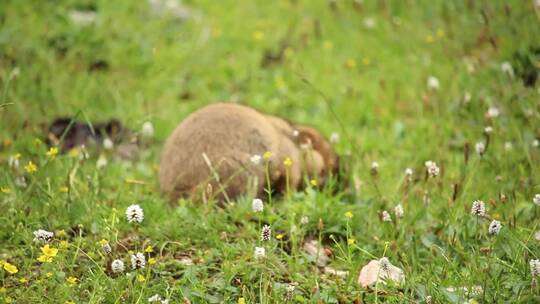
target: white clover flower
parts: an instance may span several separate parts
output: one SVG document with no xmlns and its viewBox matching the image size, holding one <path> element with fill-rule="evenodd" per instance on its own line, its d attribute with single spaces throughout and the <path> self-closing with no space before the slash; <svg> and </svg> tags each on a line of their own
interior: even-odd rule
<svg viewBox="0 0 540 304">
<path fill-rule="evenodd" d="M 107 166 L 108 163 L 107 158 L 103 155 L 101 155 L 98 159 L 96 163 L 96 168 L 98 169 L 102 169 Z"/>
<path fill-rule="evenodd" d="M 405 176 L 408 182 L 412 181 L 413 174 L 413 170 L 410 168 L 406 168 L 405 171 Z"/>
<path fill-rule="evenodd" d="M 533 148 L 534 147 L 536 148 L 540 146 L 540 141 L 538 139 L 534 139 L 531 144 Z"/>
<path fill-rule="evenodd" d="M 425 162 L 425 164 L 427 171 L 429 177 L 435 177 L 439 175 L 440 171 L 440 169 L 434 161 L 429 160 Z"/>
<path fill-rule="evenodd" d="M 488 230 L 489 234 L 498 234 L 500 231 L 502 227 L 501 223 L 499 221 L 495 220 L 493 220 L 490 224 Z"/>
<path fill-rule="evenodd" d="M 103 140 L 103 145 L 104 149 L 108 150 L 112 150 L 114 146 L 114 145 L 113 141 L 109 138 L 108 137 Z"/>
<path fill-rule="evenodd" d="M 540 260 L 538 259 L 531 259 L 529 263 L 530 267 L 531 275 L 534 277 L 540 277 Z"/>
<path fill-rule="evenodd" d="M 339 133 L 335 132 L 333 132 L 330 137 L 330 143 L 335 144 L 339 143 L 340 137 Z"/>
<path fill-rule="evenodd" d="M 440 86 L 439 80 L 435 77 L 433 76 L 429 76 L 427 81 L 427 85 L 428 89 L 434 91 L 439 90 Z"/>
<path fill-rule="evenodd" d="M 308 216 L 302 216 L 301 220 L 300 218 L 300 223 L 303 225 L 305 225 L 309 223 L 309 219 Z"/>
<path fill-rule="evenodd" d="M 510 142 L 505 142 L 504 147 L 505 151 L 509 151 L 513 149 L 513 144 Z"/>
<path fill-rule="evenodd" d="M 261 232 L 261 240 L 264 241 L 269 241 L 271 237 L 271 227 L 268 225 L 264 225 Z"/>
<path fill-rule="evenodd" d="M 484 202 L 480 200 L 477 200 L 473 202 L 471 209 L 471 214 L 474 215 L 481 217 L 484 217 L 486 213 L 486 210 Z"/>
<path fill-rule="evenodd" d="M 257 198 L 252 201 L 252 208 L 253 212 L 263 212 L 264 208 L 263 201 L 261 199 Z"/>
<path fill-rule="evenodd" d="M 145 268 L 146 263 L 146 259 L 143 253 L 136 253 L 135 255 L 131 255 L 131 260 L 132 268 L 135 269 Z"/>
<path fill-rule="evenodd" d="M 38 229 L 38 230 L 33 232 L 34 237 L 34 241 L 38 242 L 47 243 L 51 242 L 54 236 L 54 233 L 42 229 Z"/>
<path fill-rule="evenodd" d="M 126 210 L 126 217 L 129 223 L 136 222 L 140 223 L 143 221 L 144 217 L 144 213 L 142 208 L 137 204 L 134 204 L 129 206 Z"/>
<path fill-rule="evenodd" d="M 253 164 L 258 165 L 260 164 L 262 160 L 262 156 L 260 155 L 255 154 L 250 157 L 250 160 Z"/>
<path fill-rule="evenodd" d="M 385 209 L 382 213 L 382 220 L 385 222 L 391 222 L 392 220 L 391 216 Z"/>
<path fill-rule="evenodd" d="M 514 71 L 512 65 L 508 62 L 503 62 L 501 65 L 501 71 L 507 75 L 511 78 L 515 77 L 514 76 Z"/>
<path fill-rule="evenodd" d="M 162 298 L 159 294 L 156 294 L 152 296 L 153 297 L 148 298 L 148 302 L 150 303 L 157 302 L 161 302 Z"/>
<path fill-rule="evenodd" d="M 125 268 L 124 263 L 123 261 L 119 259 L 116 259 L 112 261 L 111 265 L 111 269 L 113 272 L 114 273 L 120 273 L 124 272 Z"/>
<path fill-rule="evenodd" d="M 397 218 L 402 218 L 404 214 L 404 210 L 402 205 L 400 204 L 399 204 L 394 207 L 394 214 L 395 214 Z"/>
<path fill-rule="evenodd" d="M 265 257 L 266 255 L 265 248 L 263 247 L 255 247 L 254 253 L 254 257 L 257 259 L 260 259 Z"/>
<path fill-rule="evenodd" d="M 536 194 L 535 193 L 535 197 L 534 195 L 533 200 L 534 204 L 538 205 L 539 207 L 540 205 L 540 193 Z"/>
<path fill-rule="evenodd" d="M 152 123 L 148 121 L 146 122 L 144 122 L 141 129 L 141 133 L 143 137 L 150 138 L 154 136 L 154 127 Z"/>
<path fill-rule="evenodd" d="M 489 134 L 493 133 L 493 127 L 489 126 L 486 126 L 484 129 L 484 133 L 487 134 Z"/>
<path fill-rule="evenodd" d="M 375 27 L 376 26 L 376 22 L 374 18 L 372 17 L 366 17 L 368 18 L 364 18 L 363 23 L 366 28 L 371 29 Z"/>
<path fill-rule="evenodd" d="M 492 106 L 488 108 L 487 112 L 487 116 L 490 118 L 496 118 L 500 115 L 500 111 L 497 107 L 493 106 Z"/>
<path fill-rule="evenodd" d="M 475 149 L 477 154 L 481 156 L 485 153 L 485 146 L 484 142 L 477 142 L 475 145 Z"/>
</svg>

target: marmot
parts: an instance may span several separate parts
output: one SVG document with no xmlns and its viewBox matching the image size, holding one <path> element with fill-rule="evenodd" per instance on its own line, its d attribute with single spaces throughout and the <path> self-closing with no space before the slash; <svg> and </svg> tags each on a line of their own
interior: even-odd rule
<svg viewBox="0 0 540 304">
<path fill-rule="evenodd" d="M 278 117 L 264 114 L 246 106 L 224 103 L 208 105 L 194 112 L 179 124 L 167 140 L 163 149 L 159 171 L 159 181 L 161 189 L 173 201 L 183 197 L 199 198 L 210 184 L 216 199 L 220 201 L 232 199 L 249 192 L 257 196 L 264 195 L 264 191 L 267 186 L 267 174 L 266 165 L 268 161 L 268 173 L 272 191 L 285 192 L 287 188 L 287 179 L 291 190 L 300 189 L 303 185 L 303 179 L 306 175 L 322 184 L 328 175 L 337 173 L 338 159 L 327 140 L 316 130 L 305 126 L 295 125 Z M 266 152 L 271 152 L 269 160 L 259 158 Z M 289 157 L 292 162 L 287 166 L 283 163 Z"/>
</svg>

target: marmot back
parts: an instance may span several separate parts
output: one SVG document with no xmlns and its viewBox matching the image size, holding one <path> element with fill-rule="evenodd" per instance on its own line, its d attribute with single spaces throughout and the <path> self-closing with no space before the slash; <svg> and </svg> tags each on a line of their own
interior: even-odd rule
<svg viewBox="0 0 540 304">
<path fill-rule="evenodd" d="M 255 195 L 263 195 L 265 186 L 266 168 L 263 160 L 259 165 L 249 159 L 254 155 L 263 155 L 265 151 L 273 152 L 269 162 L 269 172 L 272 188 L 278 192 L 286 189 L 284 160 L 288 157 L 292 159 L 292 166 L 288 169 L 290 189 L 297 189 L 301 183 L 303 174 L 310 170 L 314 174 L 328 172 L 325 167 L 327 155 L 323 155 L 314 150 L 300 148 L 298 140 L 308 137 L 296 135 L 294 126 L 284 120 L 274 116 L 266 115 L 248 107 L 234 104 L 219 103 L 210 105 L 196 111 L 179 124 L 167 140 L 163 151 L 159 171 L 160 188 L 173 200 L 183 197 L 199 198 L 209 183 L 219 201 L 227 197 L 231 199 L 249 192 Z M 318 164 L 310 166 L 321 168 L 305 170 L 309 167 L 304 164 L 302 160 L 315 159 Z M 327 142 L 315 131 L 320 138 L 316 142 Z M 337 157 L 330 150 L 332 159 Z"/>
</svg>

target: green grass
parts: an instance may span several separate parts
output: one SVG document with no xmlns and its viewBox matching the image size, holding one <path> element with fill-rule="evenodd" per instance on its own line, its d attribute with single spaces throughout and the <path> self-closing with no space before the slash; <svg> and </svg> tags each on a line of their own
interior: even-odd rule
<svg viewBox="0 0 540 304">
<path fill-rule="evenodd" d="M 427 295 L 436 303 L 462 303 L 471 299 L 484 303 L 539 303 L 540 289 L 531 286 L 530 259 L 540 258 L 540 243 L 535 239 L 540 211 L 531 198 L 540 191 L 540 148 L 531 144 L 540 137 L 539 88 L 524 87 L 515 53 L 527 54 L 538 73 L 540 56 L 527 52 L 540 44 L 539 10 L 529 1 L 368 1 L 357 7 L 350 1 L 337 1 L 335 10 L 327 1 L 184 1 L 192 16 L 186 20 L 154 14 L 146 1 L 47 1 L 9 0 L 0 2 L 0 184 L 0 259 L 18 267 L 14 275 L 0 269 L 0 302 L 29 303 L 144 303 L 157 292 L 174 303 L 237 303 L 241 297 L 248 303 L 284 303 L 287 283 L 298 283 L 291 303 L 383 302 L 392 303 L 424 302 Z M 339 132 L 342 139 L 336 147 L 349 171 L 350 188 L 343 192 L 310 189 L 267 205 L 263 214 L 252 214 L 250 196 L 222 208 L 183 200 L 173 207 L 158 192 L 156 172 L 161 144 L 177 123 L 198 107 L 217 101 L 235 101 L 318 128 L 326 135 Z M 46 156 L 47 147 L 34 139 L 43 138 L 42 125 L 60 115 L 78 115 L 80 120 L 100 121 L 115 117 L 137 131 L 145 120 L 154 123 L 157 133 L 134 161 L 124 162 L 109 158 L 109 166 L 96 171 L 97 151 L 84 161 L 68 155 Z M 373 259 L 385 256 L 406 272 L 403 286 L 380 286 L 381 294 L 357 286 L 359 269 Z M 304 239 L 319 238 L 333 253 L 329 266 L 350 272 L 343 280 L 323 273 L 301 249 Z M 42 244 L 33 242 L 32 232 L 40 228 L 57 232 L 51 246 L 60 250 L 52 263 L 37 262 Z M 486 202 L 488 217 L 499 219 L 504 227 L 497 236 L 488 235 L 489 220 L 470 216 L 471 203 L 478 199 Z M 142 270 L 132 271 L 128 251 L 141 252 L 150 244 L 157 263 Z M 260 245 L 260 223 L 271 223 L 274 238 L 266 244 L 267 259 L 253 259 L 254 247 Z M 87 26 L 73 24 L 69 17 L 70 10 L 96 7 L 97 21 Z M 283 60 L 266 68 L 260 65 L 266 51 L 276 52 L 282 40 L 289 41 Z M 127 222 L 123 212 L 133 202 L 142 205 L 146 219 L 138 226 Z M 406 215 L 389 223 L 380 221 L 381 210 L 391 211 L 401 201 Z M 474 143 L 484 140 L 483 129 L 493 127 L 487 152 L 482 158 L 474 152 Z M 111 276 L 106 268 L 115 257 L 123 260 L 130 275 Z M 442 168 L 439 177 L 424 179 L 424 161 L 433 160 Z M 448 292 L 445 288 L 482 286 L 482 293 Z M 501 71 L 501 62 L 511 61 L 517 75 L 513 79 Z M 440 79 L 440 89 L 432 92 L 425 86 L 429 75 Z M 19 170 L 8 167 L 8 157 L 21 153 Z M 499 107 L 502 115 L 491 120 L 484 115 L 490 106 Z M 89 71 L 88 66 L 98 61 L 108 62 L 108 69 Z M 114 252 L 106 256 L 99 243 L 103 239 L 109 240 Z M 414 168 L 414 182 L 404 182 L 404 169 Z M 372 161 L 380 163 L 378 177 L 369 174 Z M 30 175 L 23 168 L 30 160 L 39 167 Z M 19 176 L 27 177 L 27 188 L 15 185 Z M 195 263 L 186 267 L 179 259 L 188 255 Z M 376 20 L 373 29 L 364 25 L 369 18 Z M 459 192 L 453 200 L 452 184 L 458 185 Z M 471 147 L 465 164 L 464 145 Z M 67 277 L 77 278 L 76 284 L 69 285 Z M 504 149 L 507 142 L 512 143 L 513 150 Z M 299 224 L 304 215 L 310 223 Z"/>
</svg>

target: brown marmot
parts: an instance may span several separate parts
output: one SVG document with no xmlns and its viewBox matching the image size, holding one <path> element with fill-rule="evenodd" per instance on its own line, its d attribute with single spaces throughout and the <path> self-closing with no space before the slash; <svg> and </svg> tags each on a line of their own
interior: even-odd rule
<svg viewBox="0 0 540 304">
<path fill-rule="evenodd" d="M 216 199 L 221 201 L 235 198 L 246 193 L 258 196 L 264 195 L 264 191 L 267 186 L 267 164 L 272 191 L 283 192 L 287 189 L 287 179 L 291 190 L 300 189 L 303 185 L 305 176 L 316 179 L 321 185 L 329 174 L 337 174 L 338 158 L 325 138 L 315 129 L 304 126 L 295 125 L 278 117 L 264 114 L 246 106 L 224 103 L 208 105 L 194 112 L 181 122 L 166 141 L 162 154 L 159 172 L 160 189 L 173 200 L 183 197 L 200 198 L 203 192 L 210 184 Z M 260 159 L 265 152 L 271 152 L 269 159 Z M 283 162 L 289 157 L 292 161 L 287 167 Z"/>
</svg>

